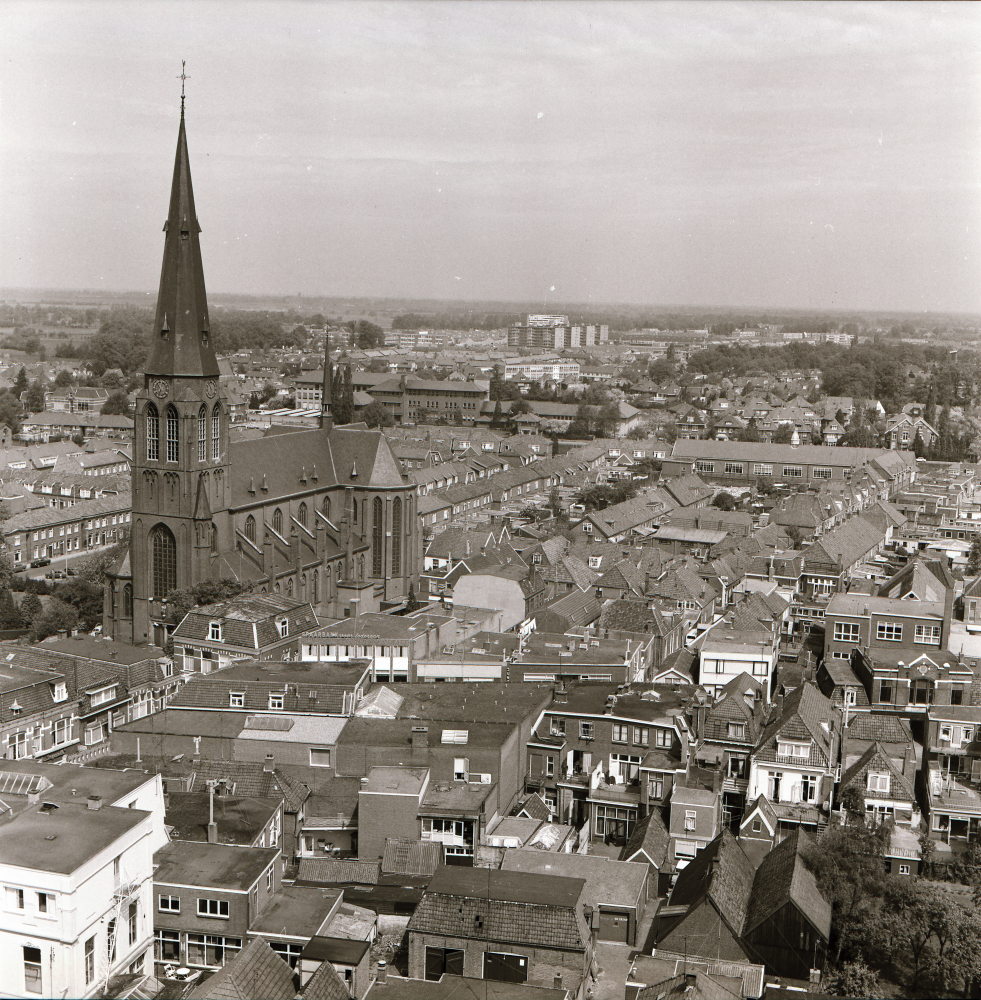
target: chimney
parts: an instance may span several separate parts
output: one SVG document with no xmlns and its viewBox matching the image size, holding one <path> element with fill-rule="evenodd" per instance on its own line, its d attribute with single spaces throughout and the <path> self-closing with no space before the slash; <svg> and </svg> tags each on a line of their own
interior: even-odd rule
<svg viewBox="0 0 981 1000">
<path fill-rule="evenodd" d="M 218 844 L 217 823 L 211 821 L 208 825 L 207 837 L 208 837 L 207 843 L 211 844 Z"/>
<path fill-rule="evenodd" d="M 387 962 L 381 959 L 377 964 L 377 984 L 387 984 Z"/>
<path fill-rule="evenodd" d="M 562 973 L 556 973 L 553 978 L 552 988 L 557 990 L 562 989 Z"/>
<path fill-rule="evenodd" d="M 410 739 L 410 745 L 413 750 L 428 748 L 428 727 L 421 727 L 413 727 Z"/>
<path fill-rule="evenodd" d="M 102 808 L 102 800 L 101 796 L 95 795 L 87 797 L 87 807 L 89 810 L 96 811 Z"/>
<path fill-rule="evenodd" d="M 271 753 L 266 753 L 263 769 L 264 773 L 272 773 L 274 770 L 274 755 Z"/>
</svg>

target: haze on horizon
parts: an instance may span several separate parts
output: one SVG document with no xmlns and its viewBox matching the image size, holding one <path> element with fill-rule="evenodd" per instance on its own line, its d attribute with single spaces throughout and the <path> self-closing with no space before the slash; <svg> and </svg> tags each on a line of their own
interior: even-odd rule
<svg viewBox="0 0 981 1000">
<path fill-rule="evenodd" d="M 156 291 L 179 116 L 181 59 L 187 59 L 187 131 L 207 282 L 210 292 L 501 301 L 718 305 L 722 307 L 981 312 L 981 6 L 969 3 L 477 3 L 7 2 L 0 7 L 0 286 Z"/>
</svg>

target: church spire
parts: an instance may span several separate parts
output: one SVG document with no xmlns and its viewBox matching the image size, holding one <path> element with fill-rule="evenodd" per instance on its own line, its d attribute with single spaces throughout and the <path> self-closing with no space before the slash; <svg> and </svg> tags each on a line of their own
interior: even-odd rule
<svg viewBox="0 0 981 1000">
<path fill-rule="evenodd" d="M 320 428 L 330 431 L 332 424 L 332 383 L 333 371 L 330 359 L 329 326 L 325 326 L 325 345 L 324 372 L 322 390 L 322 399 L 320 421 Z"/>
<path fill-rule="evenodd" d="M 219 370 L 212 342 L 199 240 L 200 227 L 196 217 L 187 147 L 182 95 L 181 115 L 168 218 L 164 225 L 165 241 L 162 269 L 149 355 L 145 370 L 148 375 L 179 376 L 218 376 Z"/>
</svg>

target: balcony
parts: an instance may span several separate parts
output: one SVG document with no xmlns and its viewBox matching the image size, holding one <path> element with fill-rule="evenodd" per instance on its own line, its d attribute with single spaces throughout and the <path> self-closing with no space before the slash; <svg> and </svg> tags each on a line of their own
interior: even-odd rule
<svg viewBox="0 0 981 1000">
<path fill-rule="evenodd" d="M 589 800 L 613 803 L 630 806 L 640 806 L 640 784 L 608 784 L 604 779 L 592 784 L 587 796 Z"/>
</svg>

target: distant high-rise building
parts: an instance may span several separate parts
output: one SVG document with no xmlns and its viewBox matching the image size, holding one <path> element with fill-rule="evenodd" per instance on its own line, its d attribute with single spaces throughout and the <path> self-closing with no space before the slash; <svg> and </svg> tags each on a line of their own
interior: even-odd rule
<svg viewBox="0 0 981 1000">
<path fill-rule="evenodd" d="M 526 347 L 547 350 L 563 350 L 597 345 L 608 342 L 609 330 L 607 325 L 597 326 L 570 325 L 567 316 L 537 314 L 528 314 L 526 325 L 512 325 L 508 330 L 508 346 L 512 348 Z"/>
</svg>

